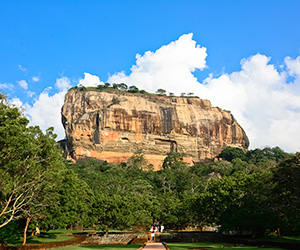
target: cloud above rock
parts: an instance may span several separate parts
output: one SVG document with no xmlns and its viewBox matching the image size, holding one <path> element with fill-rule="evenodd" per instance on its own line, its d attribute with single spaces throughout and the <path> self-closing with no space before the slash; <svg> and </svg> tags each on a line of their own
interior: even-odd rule
<svg viewBox="0 0 300 250">
<path fill-rule="evenodd" d="M 101 84 L 103 84 L 103 82 L 101 82 L 99 77 L 95 75 L 93 75 L 89 73 L 84 73 L 84 77 L 83 79 L 79 79 L 79 84 L 80 86 L 89 87 L 96 87 Z"/>
<path fill-rule="evenodd" d="M 65 91 L 69 89 L 71 86 L 71 82 L 69 78 L 67 77 L 63 77 L 56 79 L 55 87 L 61 91 Z"/>
<path fill-rule="evenodd" d="M 168 91 L 178 94 L 182 92 L 186 92 L 190 89 L 193 89 L 198 84 L 197 79 L 192 73 L 196 70 L 203 70 L 206 66 L 206 56 L 207 58 L 206 48 L 196 44 L 196 43 L 192 38 L 193 34 L 184 34 L 177 40 L 167 45 L 163 46 L 154 52 L 148 51 L 142 56 L 138 54 L 136 56 L 136 64 L 131 67 L 131 73 L 127 76 L 124 72 L 120 72 L 109 77 L 108 82 L 115 83 L 120 83 L 124 82 L 128 85 L 134 85 L 147 91 L 154 92 L 160 88 L 164 88 Z"/>
</svg>

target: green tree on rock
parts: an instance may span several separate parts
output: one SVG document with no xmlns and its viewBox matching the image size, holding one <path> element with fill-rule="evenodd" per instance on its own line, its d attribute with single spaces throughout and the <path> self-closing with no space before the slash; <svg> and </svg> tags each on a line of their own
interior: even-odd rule
<svg viewBox="0 0 300 250">
<path fill-rule="evenodd" d="M 128 87 L 125 83 L 120 83 L 119 85 L 118 83 L 118 88 L 121 90 L 125 91 L 129 88 Z"/>
<path fill-rule="evenodd" d="M 112 85 L 111 84 L 107 82 L 108 83 L 104 83 L 104 88 L 108 88 Z"/>
<path fill-rule="evenodd" d="M 138 93 L 139 91 L 139 89 L 135 86 L 133 85 L 129 87 L 128 90 L 129 93 Z"/>
<path fill-rule="evenodd" d="M 162 89 L 157 89 L 156 94 L 161 95 L 162 95 L 166 94 L 166 90 Z"/>
</svg>

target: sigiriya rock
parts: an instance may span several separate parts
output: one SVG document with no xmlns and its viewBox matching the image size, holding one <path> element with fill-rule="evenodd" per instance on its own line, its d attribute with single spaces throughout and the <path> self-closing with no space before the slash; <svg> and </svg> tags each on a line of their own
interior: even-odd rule
<svg viewBox="0 0 300 250">
<path fill-rule="evenodd" d="M 232 114 L 217 107 L 212 107 L 210 101 L 194 97 L 179 97 L 161 96 L 138 93 L 131 93 L 116 90 L 102 91 L 71 88 L 66 95 L 64 104 L 62 108 L 62 120 L 66 135 L 66 146 L 69 156 L 76 160 L 85 157 L 90 157 L 120 163 L 127 160 L 138 150 L 142 149 L 146 159 L 158 170 L 162 164 L 163 160 L 170 151 L 185 153 L 185 160 L 189 163 L 214 159 L 225 147 L 229 146 L 247 149 L 249 145 L 248 137 L 242 128 L 236 121 Z"/>
</svg>

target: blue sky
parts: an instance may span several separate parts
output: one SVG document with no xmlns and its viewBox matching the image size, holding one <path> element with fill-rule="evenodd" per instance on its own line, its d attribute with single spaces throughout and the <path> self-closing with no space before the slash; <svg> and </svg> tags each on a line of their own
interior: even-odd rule
<svg viewBox="0 0 300 250">
<path fill-rule="evenodd" d="M 0 0 L 0 87 L 14 103 L 22 104 L 25 108 L 25 113 L 30 119 L 32 124 L 40 125 L 44 129 L 53 125 L 60 139 L 64 136 L 59 113 L 65 92 L 67 87 L 74 86 L 80 82 L 86 86 L 108 81 L 123 81 L 151 91 L 160 87 L 173 92 L 194 92 L 202 98 L 207 98 L 216 106 L 231 110 L 250 138 L 251 147 L 279 146 L 288 151 L 294 152 L 300 150 L 300 134 L 298 130 L 300 119 L 300 31 L 300 21 L 299 17 L 300 1 L 233 1 L 192 1 L 155 1 L 88 1 L 63 1 L 29 1 Z"/>
</svg>

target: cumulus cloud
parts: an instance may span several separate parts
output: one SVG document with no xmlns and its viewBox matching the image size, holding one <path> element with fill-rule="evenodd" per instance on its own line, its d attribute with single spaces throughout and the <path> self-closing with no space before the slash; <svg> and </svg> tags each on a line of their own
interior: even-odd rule
<svg viewBox="0 0 300 250">
<path fill-rule="evenodd" d="M 187 90 L 191 90 L 197 87 L 197 78 L 192 74 L 196 70 L 203 70 L 206 66 L 206 48 L 196 44 L 196 42 L 192 39 L 193 33 L 183 35 L 177 40 L 160 48 L 155 52 L 148 51 L 142 56 L 138 54 L 136 56 L 136 64 L 131 67 L 131 72 L 128 76 L 123 72 L 117 73 L 109 77 L 108 81 L 118 83 L 124 82 L 128 85 L 135 85 L 139 88 L 145 89 L 148 91 L 154 92 L 160 88 L 165 88 L 167 91 L 170 90 L 174 93 L 179 94 L 182 92 L 191 92 Z"/>
<path fill-rule="evenodd" d="M 69 78 L 67 77 L 61 77 L 63 78 L 56 79 L 55 87 L 59 89 L 60 91 L 64 91 L 70 88 L 71 86 L 71 82 Z"/>
<path fill-rule="evenodd" d="M 51 87 L 46 88 L 38 97 L 33 104 L 34 105 L 25 104 L 25 114 L 30 120 L 30 125 L 39 125 L 43 131 L 50 127 L 55 127 L 55 132 L 58 136 L 57 140 L 58 139 L 63 139 L 65 136 L 65 132 L 61 120 L 61 109 L 64 103 L 64 98 L 67 91 L 71 86 L 71 80 L 67 77 L 63 77 L 56 79 L 55 86 L 60 92 L 50 96 L 49 91 L 53 88 Z M 84 79 L 79 79 L 79 84 L 82 84 L 84 86 L 96 86 L 101 84 L 99 77 L 92 75 L 86 72 Z"/>
<path fill-rule="evenodd" d="M 10 101 L 10 102 L 21 110 L 23 110 L 23 105 L 22 101 L 18 98 L 12 98 Z"/>
<path fill-rule="evenodd" d="M 89 73 L 84 73 L 84 79 L 80 79 L 79 81 L 79 85 L 87 87 L 96 87 L 98 85 L 103 84 L 103 82 L 101 82 L 99 77 L 95 75 L 93 75 Z"/>
<path fill-rule="evenodd" d="M 65 95 L 67 91 L 71 86 L 71 82 L 69 78 L 65 77 L 60 78 L 56 79 L 55 87 L 60 91 L 54 95 L 50 95 L 49 91 L 53 88 L 51 87 L 46 88 L 38 97 L 35 101 L 33 105 L 29 105 L 27 102 L 24 106 L 25 108 L 25 114 L 30 120 L 30 125 L 39 125 L 43 131 L 50 127 L 55 127 L 55 132 L 58 136 L 57 139 L 63 139 L 65 136 L 64 128 L 63 128 L 61 120 L 61 109 L 63 105 Z"/>
<path fill-rule="evenodd" d="M 288 69 L 290 75 L 294 76 L 298 78 L 300 77 L 300 56 L 299 56 L 295 59 L 291 59 L 293 58 L 287 57 L 285 59 L 285 63 Z"/>
<path fill-rule="evenodd" d="M 300 118 L 300 92 L 295 92 L 291 85 L 286 83 L 286 71 L 280 74 L 273 64 L 269 64 L 270 58 L 263 55 L 257 54 L 241 61 L 241 71 L 225 74 L 217 78 L 210 77 L 206 82 L 204 94 L 203 96 L 211 100 L 213 104 L 232 111 L 234 115 L 246 131 L 250 139 L 252 149 L 253 148 L 269 145 L 270 146 L 279 146 L 289 151 L 295 151 L 299 150 L 298 140 L 300 140 L 300 134 L 295 131 Z"/>
<path fill-rule="evenodd" d="M 32 106 L 25 104 L 25 110 L 26 108 L 25 114 L 29 117 L 30 121 L 30 125 L 39 125 L 43 131 L 50 127 L 55 127 L 55 132 L 58 136 L 57 140 L 58 139 L 62 139 L 66 136 L 61 122 L 61 108 L 64 102 L 64 97 L 66 93 L 64 90 L 51 96 L 46 90 L 40 94 L 38 98 Z"/>
<path fill-rule="evenodd" d="M 285 62 L 287 69 L 288 74 L 296 79 L 291 83 L 290 87 L 294 89 L 295 92 L 299 92 L 300 90 L 300 56 L 299 56 L 295 59 L 291 59 L 293 58 L 287 57 L 285 58 Z"/>
<path fill-rule="evenodd" d="M 24 80 L 20 80 L 22 81 L 17 81 L 17 82 L 23 89 L 27 90 L 28 88 L 28 83 Z"/>
</svg>

